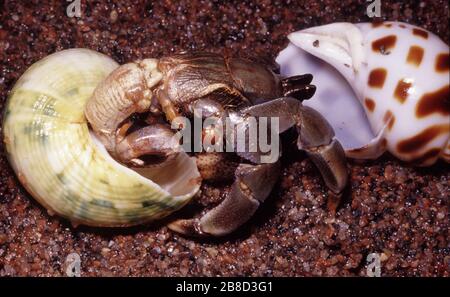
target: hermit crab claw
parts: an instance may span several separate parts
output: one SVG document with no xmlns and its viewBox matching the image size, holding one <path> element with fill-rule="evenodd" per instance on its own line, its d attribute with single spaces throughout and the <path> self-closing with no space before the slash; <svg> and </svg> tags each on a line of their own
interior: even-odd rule
<svg viewBox="0 0 450 297">
<path fill-rule="evenodd" d="M 159 124 L 155 124 L 140 129 L 131 133 L 125 137 L 120 137 L 115 149 L 119 160 L 124 164 L 130 165 L 132 167 L 143 167 L 155 164 L 159 166 L 166 164 L 178 156 L 182 150 L 177 138 L 174 137 L 174 133 L 168 125 Z"/>
<path fill-rule="evenodd" d="M 278 117 L 280 124 L 280 133 L 294 126 L 298 133 L 297 145 L 299 149 L 304 150 L 318 168 L 328 188 L 339 197 L 347 183 L 348 175 L 344 151 L 341 145 L 334 137 L 333 129 L 319 113 L 310 107 L 303 106 L 299 100 L 289 97 L 285 97 L 243 109 L 240 114 L 246 119 L 250 117 Z M 240 164 L 235 171 L 235 180 L 226 198 L 217 206 L 198 219 L 178 220 L 169 225 L 171 229 L 180 233 L 192 236 L 204 236 L 209 235 L 222 236 L 230 233 L 246 222 L 255 212 L 261 203 L 267 198 L 277 179 L 280 169 L 279 160 L 273 163 L 257 164 Z M 237 152 L 238 155 L 246 159 L 250 159 L 253 163 L 261 162 L 261 158 L 246 152 Z"/>
<path fill-rule="evenodd" d="M 235 176 L 235 180 L 226 198 L 217 206 L 198 219 L 188 219 L 176 220 L 167 226 L 174 231 L 185 235 L 198 237 L 207 236 L 223 236 L 232 232 L 249 220 L 257 210 L 259 206 L 269 195 L 277 179 L 280 167 L 278 162 L 273 164 L 262 164 L 256 165 L 242 164 L 236 169 Z"/>
<path fill-rule="evenodd" d="M 298 135 L 297 145 L 300 150 L 304 150 L 318 168 L 326 184 L 330 190 L 337 194 L 341 193 L 347 184 L 348 176 L 345 154 L 341 145 L 335 137 L 333 129 L 324 117 L 318 112 L 312 108 L 305 106 L 299 101 L 293 98 L 286 97 L 281 98 L 265 103 L 247 108 L 242 112 L 252 116 L 265 116 L 278 117 L 280 122 L 280 133 L 281 133 L 292 127 L 296 128 Z"/>
</svg>

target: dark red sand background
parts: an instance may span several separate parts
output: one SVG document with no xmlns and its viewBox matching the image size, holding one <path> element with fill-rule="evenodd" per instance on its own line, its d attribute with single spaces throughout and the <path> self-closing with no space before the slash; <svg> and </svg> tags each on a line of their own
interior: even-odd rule
<svg viewBox="0 0 450 297">
<path fill-rule="evenodd" d="M 364 164 L 351 163 L 351 190 L 333 220 L 326 208 L 327 194 L 317 171 L 303 155 L 291 153 L 285 158 L 283 175 L 276 189 L 251 222 L 231 237 L 214 241 L 197 241 L 181 237 L 169 231 L 162 223 L 122 230 L 74 228 L 66 221 L 48 215 L 20 186 L 6 160 L 2 144 L 0 144 L 0 275 L 65 275 L 65 257 L 74 251 L 81 256 L 81 273 L 85 276 L 132 275 L 213 275 L 235 276 L 366 275 L 367 254 L 380 252 L 382 275 L 401 276 L 446 276 L 450 275 L 449 218 L 449 166 L 442 163 L 426 169 L 414 169 L 386 156 L 377 161 Z M 338 21 L 366 21 L 366 1 L 153 1 L 138 1 L 104 2 L 82 0 L 82 18 L 66 17 L 66 1 L 0 1 L 0 109 L 4 104 L 9 91 L 26 68 L 41 58 L 58 50 L 75 47 L 87 47 L 107 54 L 121 63 L 144 57 L 158 57 L 181 50 L 204 50 L 220 52 L 226 47 L 229 51 L 272 57 L 287 44 L 286 34 L 310 26 Z M 449 42 L 449 7 L 447 1 L 382 1 L 382 19 L 403 21 L 422 26 Z M 219 201 L 227 188 L 204 186 L 198 202 Z"/>
</svg>

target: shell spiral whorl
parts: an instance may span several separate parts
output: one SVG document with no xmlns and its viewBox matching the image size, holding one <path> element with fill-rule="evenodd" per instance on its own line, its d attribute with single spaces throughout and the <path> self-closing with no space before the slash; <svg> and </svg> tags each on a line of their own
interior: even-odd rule
<svg viewBox="0 0 450 297">
<path fill-rule="evenodd" d="M 168 169 L 160 168 L 158 172 L 144 172 L 140 174 L 119 164 L 110 157 L 89 130 L 84 111 L 86 103 L 99 83 L 118 66 L 117 62 L 104 55 L 88 49 L 69 49 L 50 55 L 32 65 L 17 82 L 8 99 L 5 111 L 3 127 L 4 139 L 8 158 L 17 176 L 28 192 L 51 212 L 61 215 L 75 223 L 97 226 L 124 226 L 133 225 L 160 218 L 183 206 L 197 191 L 200 185 L 191 182 L 199 177 L 194 161 L 184 154 Z"/>
</svg>

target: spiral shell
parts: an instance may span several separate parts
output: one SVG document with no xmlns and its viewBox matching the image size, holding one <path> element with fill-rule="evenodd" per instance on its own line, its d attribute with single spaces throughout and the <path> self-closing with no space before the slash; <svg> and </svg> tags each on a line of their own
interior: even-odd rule
<svg viewBox="0 0 450 297">
<path fill-rule="evenodd" d="M 361 103 L 365 115 L 360 114 L 354 107 L 357 100 L 349 100 L 352 96 L 336 72 L 317 62 L 317 59 L 300 54 L 291 48 L 279 55 L 286 75 L 292 75 L 292 69 L 286 69 L 286 63 L 305 66 L 312 58 L 316 71 L 303 67 L 302 71 L 312 71 L 320 92 L 333 85 L 329 92 L 316 94 L 316 99 L 324 99 L 330 101 L 318 109 L 331 121 L 338 124 L 332 126 L 346 130 L 366 130 L 367 124 L 362 122 L 368 120 L 373 136 L 363 137 L 347 145 L 344 137 L 339 138 L 349 150 L 347 156 L 362 158 L 375 158 L 387 150 L 399 159 L 423 166 L 433 165 L 439 157 L 450 163 L 450 113 L 449 90 L 449 47 L 434 34 L 418 27 L 400 22 L 371 23 L 354 24 L 346 23 L 335 23 L 306 29 L 289 34 L 289 38 L 293 45 L 331 65 L 345 78 Z M 330 74 L 320 81 L 321 76 L 319 72 L 326 72 Z M 342 114 L 341 120 L 333 120 L 337 114 Z M 336 99 L 346 97 L 348 98 L 340 101 Z M 343 127 L 340 123 L 345 123 L 347 127 Z"/>
<path fill-rule="evenodd" d="M 89 130 L 84 113 L 85 104 L 99 82 L 119 65 L 107 56 L 88 49 L 71 49 L 55 53 L 37 62 L 28 69 L 17 82 L 8 99 L 5 111 L 3 127 L 4 139 L 8 158 L 19 180 L 29 193 L 52 213 L 65 217 L 74 223 L 95 226 L 129 226 L 164 217 L 186 204 L 199 188 L 199 175 L 194 160 L 183 153 L 169 166 L 151 169 L 139 173 L 121 165 L 111 158 Z"/>
</svg>

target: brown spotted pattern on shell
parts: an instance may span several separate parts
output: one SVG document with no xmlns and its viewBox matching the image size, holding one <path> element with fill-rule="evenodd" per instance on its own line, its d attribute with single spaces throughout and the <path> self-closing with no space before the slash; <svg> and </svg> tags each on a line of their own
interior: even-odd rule
<svg viewBox="0 0 450 297">
<path fill-rule="evenodd" d="M 340 104 L 328 103 L 334 100 L 326 97 L 331 93 L 318 94 L 311 101 L 317 100 L 312 106 L 322 112 L 338 131 L 348 129 L 364 129 L 363 121 L 369 121 L 370 132 L 362 137 L 356 131 L 350 140 L 345 139 L 350 133 L 343 133 L 337 136 L 347 149 L 347 155 L 356 158 L 376 158 L 386 150 L 400 159 L 413 162 L 421 166 L 427 166 L 436 162 L 439 157 L 448 161 L 450 132 L 445 127 L 450 127 L 449 70 L 449 47 L 434 34 L 424 29 L 408 24 L 396 22 L 380 22 L 375 24 L 365 23 L 358 24 L 336 23 L 307 29 L 290 34 L 289 38 L 293 45 L 281 53 L 282 72 L 288 75 L 296 74 L 286 63 L 294 63 L 308 65 L 307 56 L 298 52 L 302 50 L 317 57 L 335 68 L 344 77 L 356 96 L 365 112 L 356 111 L 357 115 L 349 114 L 338 120 L 332 119 L 338 115 L 352 112 L 354 102 L 347 101 Z M 336 85 L 333 95 L 337 98 L 344 97 L 338 95 L 341 89 L 349 88 Z M 314 81 L 319 87 L 327 82 Z M 417 142 L 413 139 L 426 139 L 426 142 Z M 382 144 L 384 139 L 387 144 L 385 149 Z M 302 70 L 315 73 L 309 68 Z M 325 101 L 332 107 L 326 108 Z M 315 78 L 320 80 L 320 76 L 315 74 Z M 358 123 L 349 121 L 357 119 Z M 283 58 L 289 54 L 289 59 Z"/>
</svg>

